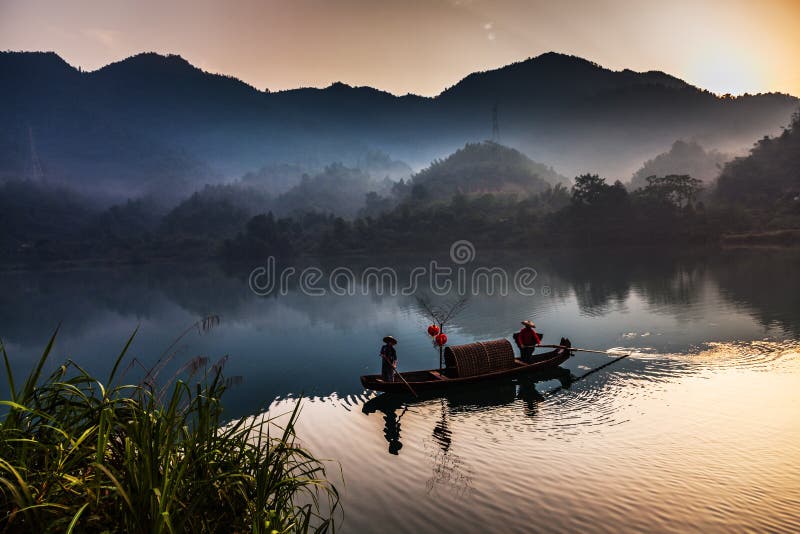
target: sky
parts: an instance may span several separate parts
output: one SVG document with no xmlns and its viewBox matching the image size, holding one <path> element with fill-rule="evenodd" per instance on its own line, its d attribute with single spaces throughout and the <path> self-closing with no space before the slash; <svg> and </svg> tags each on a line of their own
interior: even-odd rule
<svg viewBox="0 0 800 534">
<path fill-rule="evenodd" d="M 379 88 L 397 94 L 435 95 L 472 72 L 496 68 L 550 51 L 578 55 L 612 69 L 661 70 L 721 95 L 777 91 L 800 95 L 800 0 L 593 0 L 491 0 L 283 0 L 184 1 L 124 0 L 0 0 L 0 50 L 53 50 L 71 64 L 90 71 L 143 51 L 179 54 L 203 70 L 232 75 L 260 89 L 278 90 L 299 87 L 325 87 L 336 81 Z"/>
</svg>

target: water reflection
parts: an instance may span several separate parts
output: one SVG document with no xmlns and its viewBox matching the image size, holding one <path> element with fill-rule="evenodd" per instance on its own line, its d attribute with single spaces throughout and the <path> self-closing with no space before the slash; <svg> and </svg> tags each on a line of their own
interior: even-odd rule
<svg viewBox="0 0 800 534">
<path fill-rule="evenodd" d="M 568 389 L 576 379 L 569 369 L 559 367 L 554 369 L 532 375 L 495 379 L 485 383 L 468 385 L 450 389 L 445 392 L 426 392 L 416 397 L 408 393 L 381 393 L 364 402 L 361 408 L 362 413 L 368 415 L 380 413 L 385 423 L 383 434 L 388 444 L 388 450 L 390 454 L 398 455 L 403 446 L 401 439 L 401 419 L 410 409 L 413 413 L 415 406 L 424 405 L 428 407 L 438 404 L 440 408 L 437 422 L 433 429 L 432 438 L 445 460 L 450 450 L 454 437 L 449 427 L 448 418 L 455 415 L 473 412 L 485 412 L 494 408 L 518 404 L 524 417 L 534 418 L 537 413 L 537 405 L 547 398 L 537 389 L 537 385 L 554 382 L 559 384 L 558 389 Z M 551 394 L 557 389 L 550 389 L 547 393 Z"/>
<path fill-rule="evenodd" d="M 464 460 L 450 449 L 453 443 L 452 434 L 448 422 L 449 412 L 446 400 L 442 397 L 439 401 L 439 408 L 440 416 L 433 429 L 431 436 L 431 442 L 435 447 L 432 454 L 432 474 L 426 483 L 426 493 L 429 495 L 438 493 L 439 488 L 445 487 L 451 492 L 462 497 L 471 490 L 471 477 L 465 466 Z"/>
<path fill-rule="evenodd" d="M 534 528 L 558 531 L 590 531 L 601 525 L 611 531 L 798 531 L 800 494 L 800 343 L 799 251 L 748 251 L 680 252 L 662 250 L 641 252 L 599 251 L 536 256 L 537 282 L 548 294 L 474 297 L 448 330 L 451 344 L 510 336 L 521 318 L 532 317 L 551 341 L 567 335 L 576 346 L 631 351 L 633 355 L 595 373 L 585 373 L 613 360 L 611 355 L 581 354 L 564 363 L 559 376 L 522 377 L 434 397 L 366 397 L 357 376 L 377 371 L 379 339 L 388 332 L 397 337 L 401 371 L 435 367 L 439 359 L 424 331 L 426 320 L 413 297 L 378 295 L 312 298 L 292 290 L 286 296 L 256 297 L 247 288 L 245 269 L 207 265 L 157 265 L 48 272 L 4 272 L 0 278 L 0 333 L 16 370 L 25 373 L 58 322 L 63 322 L 53 361 L 70 356 L 90 370 L 105 372 L 137 323 L 142 327 L 129 353 L 147 366 L 189 325 L 209 313 L 220 314 L 222 323 L 207 333 L 189 335 L 181 341 L 176 365 L 200 355 L 216 361 L 229 354 L 226 371 L 245 380 L 229 391 L 225 406 L 228 417 L 264 411 L 277 414 L 290 410 L 299 394 L 305 395 L 297 433 L 313 452 L 342 463 L 346 532 L 489 531 L 527 532 Z M 515 268 L 526 263 L 524 257 L 479 252 L 478 262 Z M 410 269 L 415 259 L 347 260 L 347 265 L 402 265 Z M 332 258 L 319 265 L 336 265 Z"/>
<path fill-rule="evenodd" d="M 573 294 L 581 313 L 597 316 L 624 309 L 633 291 L 653 310 L 671 312 L 689 308 L 706 297 L 709 284 L 719 287 L 725 296 L 756 311 L 764 325 L 779 324 L 796 332 L 800 323 L 795 313 L 800 303 L 800 279 L 796 275 L 800 262 L 800 251 L 787 250 L 757 251 L 724 251 L 708 254 L 648 250 L 644 252 L 595 251 L 590 254 L 559 254 L 538 257 L 530 264 L 522 257 L 507 254 L 494 256 L 474 266 L 497 265 L 511 272 L 523 266 L 532 266 L 538 270 L 537 289 L 547 288 L 548 295 L 479 297 L 485 322 L 504 308 L 519 308 L 520 303 L 532 300 L 544 308 L 558 306 Z M 6 337 L 29 341 L 40 341 L 32 317 L 36 314 L 41 321 L 51 326 L 67 320 L 72 331 L 79 333 L 88 329 L 109 312 L 132 320 L 159 317 L 166 304 L 173 304 L 191 316 L 199 317 L 214 313 L 236 320 L 252 319 L 253 305 L 259 299 L 247 287 L 247 276 L 253 265 L 189 265 L 183 264 L 52 271 L 5 271 L 0 280 L 0 320 Z M 349 330 L 363 314 L 355 311 L 364 306 L 377 307 L 396 304 L 404 308 L 416 308 L 415 297 L 370 294 L 364 298 L 327 296 L 324 303 L 291 290 L 288 295 L 275 295 L 263 298 L 302 312 L 308 322 L 325 321 Z M 298 264 L 297 270 L 313 264 L 328 272 L 343 264 L 356 272 L 373 265 L 391 265 L 397 268 L 401 279 L 409 277 L 412 269 L 429 261 L 427 257 L 409 258 L 358 258 L 349 257 Z M 497 331 L 500 324 L 463 324 L 476 336 Z"/>
<path fill-rule="evenodd" d="M 409 408 L 406 405 L 403 409 L 400 415 L 396 416 L 395 411 L 385 411 L 384 414 L 385 426 L 384 431 L 384 435 L 389 444 L 388 451 L 391 454 L 397 455 L 402 447 L 402 444 L 400 440 L 400 421 Z"/>
<path fill-rule="evenodd" d="M 208 356 L 215 360 L 230 354 L 230 373 L 245 376 L 245 382 L 231 393 L 234 413 L 259 409 L 276 398 L 300 395 L 360 394 L 359 375 L 376 371 L 375 346 L 386 332 L 400 337 L 400 365 L 404 370 L 436 366 L 437 357 L 422 330 L 426 320 L 414 296 L 368 295 L 309 297 L 297 291 L 260 298 L 248 290 L 247 275 L 253 266 L 199 264 L 4 272 L 0 278 L 0 334 L 21 373 L 33 362 L 56 325 L 63 323 L 56 356 L 78 358 L 91 370 L 103 371 L 137 323 L 142 327 L 132 350 L 145 366 L 189 324 L 208 314 L 221 315 L 223 325 L 206 337 L 186 341 L 181 357 Z M 537 269 L 536 295 L 473 296 L 467 309 L 455 318 L 448 333 L 452 343 L 508 337 L 523 317 L 533 318 L 551 340 L 566 335 L 576 343 L 603 349 L 624 346 L 668 352 L 684 352 L 707 341 L 727 341 L 798 335 L 800 331 L 800 283 L 796 274 L 800 265 L 800 251 L 734 251 L 700 252 L 646 251 L 539 254 L 530 262 L 520 255 L 480 252 L 473 266 L 494 265 L 513 271 L 527 265 Z M 406 276 L 416 265 L 428 263 L 429 257 L 347 258 L 305 260 L 296 266 L 316 265 L 327 271 L 343 263 L 356 271 L 371 266 L 394 265 Z"/>
</svg>

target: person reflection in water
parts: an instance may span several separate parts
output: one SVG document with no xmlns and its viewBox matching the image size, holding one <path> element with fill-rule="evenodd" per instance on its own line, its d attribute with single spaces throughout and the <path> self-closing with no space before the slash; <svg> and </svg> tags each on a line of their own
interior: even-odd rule
<svg viewBox="0 0 800 534">
<path fill-rule="evenodd" d="M 383 338 L 384 344 L 381 349 L 380 354 L 382 362 L 382 371 L 381 373 L 383 381 L 388 382 L 392 382 L 395 380 L 395 376 L 397 364 L 397 355 L 394 347 L 397 343 L 397 340 L 391 336 L 387 336 Z"/>
<path fill-rule="evenodd" d="M 401 419 L 408 409 L 408 406 L 403 406 L 397 397 L 390 396 L 384 393 L 365 402 L 362 408 L 362 412 L 367 415 L 377 412 L 383 413 L 384 426 L 383 433 L 385 438 L 388 443 L 388 451 L 390 454 L 397 455 L 402 447 L 401 438 Z M 402 406 L 402 410 L 398 417 L 397 412 Z"/>
<path fill-rule="evenodd" d="M 400 440 L 400 420 L 407 410 L 406 406 L 400 416 L 396 416 L 395 411 L 388 411 L 384 412 L 384 420 L 385 422 L 384 435 L 389 445 L 388 448 L 388 452 L 394 455 L 398 455 L 400 450 L 403 446 Z"/>
<path fill-rule="evenodd" d="M 519 382 L 518 398 L 524 403 L 524 412 L 527 417 L 536 417 L 538 410 L 538 404 L 544 400 L 545 398 L 536 387 L 535 380 L 521 378 Z"/>
</svg>

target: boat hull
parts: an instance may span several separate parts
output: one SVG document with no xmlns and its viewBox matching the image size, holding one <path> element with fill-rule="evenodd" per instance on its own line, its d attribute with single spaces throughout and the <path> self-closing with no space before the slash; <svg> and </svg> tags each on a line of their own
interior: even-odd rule
<svg viewBox="0 0 800 534">
<path fill-rule="evenodd" d="M 446 389 L 460 385 L 469 384 L 505 377 L 524 374 L 541 372 L 555 368 L 568 359 L 572 355 L 571 351 L 563 349 L 559 349 L 536 356 L 535 361 L 527 364 L 516 357 L 514 367 L 477 375 L 464 377 L 447 377 L 440 374 L 438 369 L 400 373 L 416 392 Z M 399 378 L 392 382 L 384 382 L 380 375 L 365 375 L 360 377 L 363 388 L 372 390 L 387 392 L 409 392 L 408 386 Z"/>
</svg>

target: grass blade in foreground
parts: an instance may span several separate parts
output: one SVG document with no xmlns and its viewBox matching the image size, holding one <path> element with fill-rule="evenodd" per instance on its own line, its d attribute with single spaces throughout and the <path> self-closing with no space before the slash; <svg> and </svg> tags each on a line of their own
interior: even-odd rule
<svg viewBox="0 0 800 534">
<path fill-rule="evenodd" d="M 12 390 L 0 427 L 0 531 L 113 531 L 147 533 L 176 532 L 265 532 L 332 531 L 339 500 L 336 488 L 326 480 L 325 465 L 296 444 L 294 426 L 299 412 L 296 408 L 286 425 L 279 429 L 270 418 L 254 417 L 225 424 L 220 401 L 228 382 L 222 378 L 222 366 L 202 367 L 198 380 L 177 378 L 161 388 L 149 381 L 136 385 L 103 384 L 69 361 L 48 377 L 40 381 L 40 374 L 55 339 L 55 334 L 20 392 Z M 13 384 L 7 357 L 8 383 Z M 130 338 L 122 351 L 124 355 L 131 343 Z"/>
</svg>

